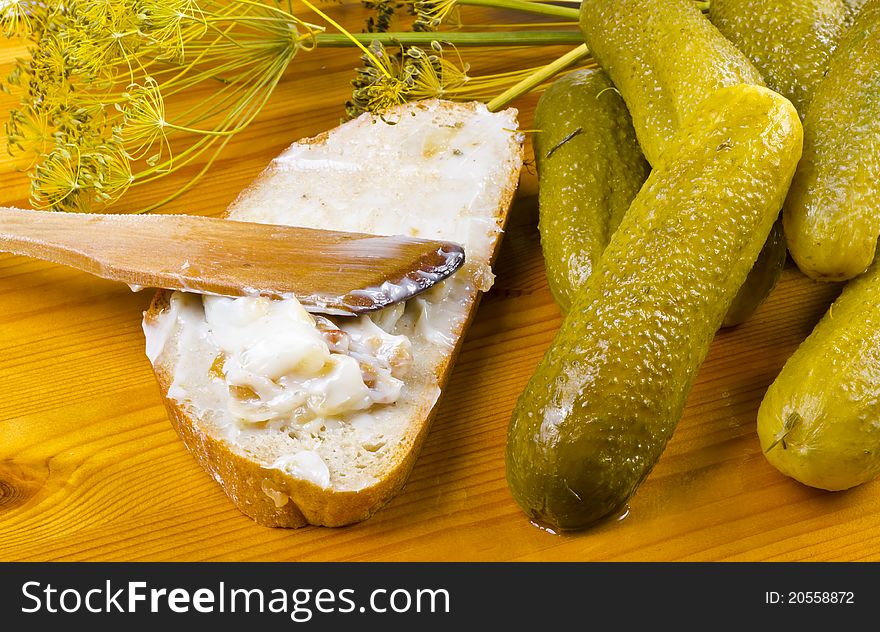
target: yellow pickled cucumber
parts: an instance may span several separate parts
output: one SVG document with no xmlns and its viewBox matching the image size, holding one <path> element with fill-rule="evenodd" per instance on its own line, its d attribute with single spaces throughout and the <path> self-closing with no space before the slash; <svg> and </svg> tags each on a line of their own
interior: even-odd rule
<svg viewBox="0 0 880 632">
<path fill-rule="evenodd" d="M 605 73 L 598 69 L 583 69 L 569 73 L 556 80 L 541 97 L 536 108 L 534 146 L 539 185 L 539 230 L 549 286 L 563 313 L 569 308 L 573 294 L 583 285 L 651 170 L 639 147 L 626 106 Z"/>
<path fill-rule="evenodd" d="M 784 237 L 782 221 L 780 216 L 774 224 L 769 236 L 756 261 L 743 284 L 738 291 L 722 323 L 723 328 L 733 327 L 742 323 L 749 319 L 762 302 L 767 298 L 778 282 L 784 269 L 788 253 Z"/>
<path fill-rule="evenodd" d="M 781 472 L 807 485 L 833 491 L 846 489 L 873 480 L 880 472 L 880 262 L 875 262 L 865 274 L 847 284 L 842 293 L 808 337 L 788 360 L 764 397 L 758 413 L 758 436 L 766 458 Z"/>
<path fill-rule="evenodd" d="M 746 56 L 727 39 L 687 0 L 636 0 L 629 2 L 615 2 L 611 0 L 592 0 L 581 4 L 580 27 L 594 55 L 615 83 L 629 108 L 640 145 L 653 168 L 662 167 L 661 156 L 686 117 L 697 110 L 705 98 L 721 87 L 743 83 L 764 85 L 762 77 Z M 759 258 L 732 306 L 722 326 L 733 326 L 746 320 L 771 292 L 779 278 L 787 257 L 786 244 L 780 238 L 783 228 L 780 222 L 774 229 Z"/>
<path fill-rule="evenodd" d="M 841 0 L 776 0 L 770 3 L 762 0 L 711 0 L 709 16 L 712 23 L 754 63 L 769 87 L 791 100 L 802 117 L 816 87 L 824 77 L 833 51 L 844 30 L 849 12 Z"/>
<path fill-rule="evenodd" d="M 534 520 L 558 529 L 580 529 L 620 510 L 656 463 L 681 416 L 694 377 L 725 314 L 770 233 L 802 149 L 801 121 L 790 101 L 763 87 L 740 84 L 715 91 L 682 127 L 668 148 L 669 159 L 649 176 L 562 323 L 561 327 L 515 407 L 508 431 L 506 450 L 506 477 L 515 500 Z"/>
<path fill-rule="evenodd" d="M 620 91 L 629 109 L 642 150 L 652 166 L 657 168 L 659 159 L 686 117 L 697 110 L 705 98 L 719 88 L 740 83 L 763 85 L 763 79 L 751 62 L 704 17 L 691 0 L 591 0 L 580 3 L 580 28 L 591 51 Z"/>
<path fill-rule="evenodd" d="M 826 76 L 816 89 L 804 121 L 804 153 L 783 210 L 784 226 L 789 251 L 802 272 L 815 279 L 837 281 L 850 279 L 864 272 L 874 259 L 880 228 L 880 63 L 880 0 L 869 0 L 862 9 L 852 27 L 846 32 L 833 56 Z"/>
<path fill-rule="evenodd" d="M 866 0 L 842 0 L 847 9 L 848 15 L 848 23 L 852 23 L 855 19 L 862 8 L 866 2 Z"/>
</svg>

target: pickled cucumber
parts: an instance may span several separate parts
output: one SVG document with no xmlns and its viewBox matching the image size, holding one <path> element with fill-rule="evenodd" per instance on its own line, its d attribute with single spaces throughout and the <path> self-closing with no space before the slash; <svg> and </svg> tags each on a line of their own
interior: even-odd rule
<svg viewBox="0 0 880 632">
<path fill-rule="evenodd" d="M 720 87 L 742 83 L 764 85 L 761 75 L 744 54 L 728 40 L 687 0 L 668 0 L 621 2 L 609 0 L 593 0 L 581 4 L 580 25 L 588 45 L 620 91 L 631 113 L 640 145 L 653 167 L 662 167 L 660 156 L 685 117 L 696 110 L 705 98 Z M 724 321 L 724 326 L 736 325 L 747 319 L 771 292 L 779 278 L 787 256 L 785 243 L 780 241 L 781 223 L 776 226 Z"/>
<path fill-rule="evenodd" d="M 508 431 L 506 450 L 506 475 L 514 498 L 532 519 L 557 529 L 579 529 L 620 510 L 656 463 L 681 416 L 694 377 L 725 314 L 769 234 L 801 152 L 802 134 L 800 119 L 789 101 L 766 88 L 742 84 L 716 90 L 683 126 L 669 147 L 669 159 L 649 176 L 582 289 L 578 293 L 555 338 L 515 407 Z"/>
<path fill-rule="evenodd" d="M 585 282 L 650 171 L 638 145 L 626 106 L 605 73 L 597 69 L 582 69 L 562 76 L 543 94 L 536 108 L 534 146 L 539 185 L 539 230 L 549 286 L 562 312 L 568 311 L 573 295 Z M 779 220 L 774 226 L 766 245 L 724 319 L 722 326 L 729 327 L 745 321 L 775 286 L 784 265 L 787 253 Z"/>
<path fill-rule="evenodd" d="M 782 219 L 778 217 L 772 228 L 769 236 L 756 261 L 743 284 L 738 291 L 722 323 L 723 328 L 733 327 L 747 321 L 763 301 L 767 298 L 778 282 L 784 269 L 788 253 L 784 237 Z"/>
<path fill-rule="evenodd" d="M 842 0 L 847 9 L 848 15 L 848 23 L 852 23 L 855 19 L 860 11 L 866 2 L 866 0 Z"/>
<path fill-rule="evenodd" d="M 815 88 L 823 78 L 833 51 L 844 30 L 849 13 L 842 0 L 777 0 L 771 3 L 761 0 L 712 0 L 709 14 L 711 22 L 754 63 L 769 87 L 791 100 L 803 117 Z"/>
<path fill-rule="evenodd" d="M 580 4 L 580 28 L 591 51 L 620 91 L 629 109 L 642 150 L 653 168 L 659 167 L 658 161 L 686 117 L 697 110 L 704 99 L 720 87 L 743 83 L 763 85 L 763 79 L 751 62 L 704 17 L 691 0 L 591 0 Z"/>
<path fill-rule="evenodd" d="M 855 22 L 842 39 L 832 58 L 826 78 L 817 87 L 804 121 L 804 155 L 796 174 L 783 210 L 784 226 L 789 251 L 802 272 L 815 279 L 837 281 L 850 279 L 864 272 L 874 259 L 880 228 L 880 86 L 880 0 L 869 0 L 861 10 Z"/>
<path fill-rule="evenodd" d="M 583 285 L 649 173 L 650 169 L 639 147 L 626 106 L 605 73 L 597 69 L 581 69 L 562 76 L 543 94 L 536 108 L 534 146 L 539 185 L 539 228 L 549 286 L 563 313 L 569 308 L 573 293 Z"/>
<path fill-rule="evenodd" d="M 880 472 L 880 263 L 875 262 L 865 274 L 847 284 L 842 293 L 808 337 L 788 360 L 764 397 L 758 413 L 758 436 L 766 458 L 783 473 L 807 485 L 833 491 L 846 489 L 873 480 Z"/>
</svg>

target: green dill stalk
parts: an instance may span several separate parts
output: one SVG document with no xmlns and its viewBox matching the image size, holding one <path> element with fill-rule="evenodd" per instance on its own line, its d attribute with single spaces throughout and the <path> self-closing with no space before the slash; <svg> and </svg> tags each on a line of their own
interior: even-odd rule
<svg viewBox="0 0 880 632">
<path fill-rule="evenodd" d="M 471 6 L 487 7 L 512 10 L 539 15 L 543 15 L 564 18 L 577 21 L 579 17 L 579 9 L 537 2 L 532 2 L 525 0 L 456 0 L 457 4 Z"/>
<path fill-rule="evenodd" d="M 419 46 L 430 46 L 433 41 L 463 47 L 513 46 L 550 46 L 575 44 L 583 42 L 583 38 L 579 31 L 523 31 L 501 32 L 460 32 L 454 31 L 432 32 L 415 32 L 367 33 L 353 33 L 349 36 L 331 33 L 321 33 L 316 36 L 317 46 L 326 48 L 351 47 L 351 38 L 367 45 L 375 41 L 383 45 Z"/>
<path fill-rule="evenodd" d="M 589 59 L 590 53 L 585 43 L 581 45 L 552 62 L 542 67 L 490 101 L 487 106 L 490 111 L 496 111 L 504 107 L 515 99 L 532 91 L 559 73 L 580 61 Z"/>
</svg>

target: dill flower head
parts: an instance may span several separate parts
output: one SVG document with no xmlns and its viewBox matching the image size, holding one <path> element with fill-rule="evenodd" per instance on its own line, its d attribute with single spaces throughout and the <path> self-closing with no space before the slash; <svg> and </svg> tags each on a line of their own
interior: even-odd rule
<svg viewBox="0 0 880 632">
<path fill-rule="evenodd" d="M 30 33 L 32 29 L 32 13 L 40 11 L 39 3 L 33 0 L 0 0 L 0 24 L 5 35 L 9 37 Z"/>
<path fill-rule="evenodd" d="M 4 125 L 9 149 L 12 155 L 24 155 L 30 157 L 31 161 L 27 166 L 28 170 L 32 166 L 36 157 L 48 152 L 54 144 L 54 137 L 52 136 L 46 112 L 41 110 L 36 110 L 30 106 L 11 111 L 9 118 Z"/>
<path fill-rule="evenodd" d="M 221 148 L 257 114 L 298 50 L 312 48 L 317 28 L 298 19 L 275 2 L 252 0 L 68 0 L 63 3 L 0 0 L 0 26 L 5 34 L 30 40 L 31 57 L 18 61 L 3 88 L 20 96 L 20 106 L 11 111 L 5 125 L 9 152 L 21 157 L 29 170 L 32 202 L 36 207 L 72 211 L 95 210 L 113 203 L 130 187 L 145 184 L 194 162 L 206 153 L 209 165 Z M 206 84 L 213 86 L 207 98 L 188 108 L 175 107 L 177 96 Z"/>
<path fill-rule="evenodd" d="M 163 150 L 170 152 L 168 147 L 164 100 L 157 82 L 151 77 L 147 77 L 142 85 L 132 84 L 123 94 L 124 102 L 116 104 L 116 108 L 122 112 L 122 122 L 119 133 L 128 158 L 133 159 L 140 159 L 155 148 L 157 152 L 146 159 L 147 164 L 152 166 L 158 164 L 163 156 Z"/>
<path fill-rule="evenodd" d="M 467 73 L 470 67 L 459 58 L 458 65 L 446 59 L 442 45 L 435 40 L 431 46 L 431 53 L 417 47 L 410 47 L 406 53 L 410 60 L 409 64 L 412 68 L 413 84 L 411 94 L 413 99 L 440 98 L 446 98 L 471 80 Z"/>
<path fill-rule="evenodd" d="M 365 55 L 361 58 L 365 65 L 357 70 L 356 78 L 352 81 L 353 90 L 352 97 L 346 104 L 346 111 L 350 119 L 364 112 L 371 112 L 381 115 L 391 108 L 404 102 L 432 98 L 444 98 L 468 82 L 467 65 L 458 66 L 444 58 L 442 45 L 438 42 L 432 42 L 431 53 L 417 46 L 401 47 L 392 55 L 382 44 L 375 42 L 370 46 L 371 55 Z"/>
<path fill-rule="evenodd" d="M 367 111 L 381 114 L 395 106 L 406 102 L 409 98 L 408 93 L 412 85 L 411 72 L 404 64 L 400 53 L 390 55 L 384 46 L 374 41 L 369 47 L 369 53 L 361 56 L 364 66 L 358 69 L 355 77 L 352 81 L 353 91 L 351 99 L 346 103 L 346 112 L 349 118 L 353 118 Z"/>
<path fill-rule="evenodd" d="M 346 113 L 350 119 L 366 112 L 371 112 L 383 118 L 389 109 L 404 102 L 436 98 L 461 101 L 479 100 L 488 101 L 503 91 L 508 90 L 540 71 L 543 67 L 520 69 L 496 74 L 470 75 L 470 65 L 463 61 L 455 47 L 446 42 L 433 40 L 428 50 L 417 46 L 399 47 L 393 54 L 376 41 L 369 47 L 370 55 L 362 55 L 363 66 L 356 70 L 356 76 L 351 82 L 353 89 L 351 98 L 346 104 Z M 533 85 L 531 89 L 541 89 L 542 85 Z"/>
<path fill-rule="evenodd" d="M 119 156 L 119 147 L 114 147 L 111 140 L 111 144 L 86 147 L 70 144 L 65 146 L 56 145 L 36 167 L 31 176 L 32 180 L 40 181 L 40 186 L 32 193 L 32 202 L 36 208 L 62 208 L 66 210 L 87 212 L 95 206 L 117 197 L 130 185 L 132 177 L 127 168 L 128 163 Z"/>
<path fill-rule="evenodd" d="M 442 24 L 448 24 L 454 27 L 460 26 L 461 22 L 459 12 L 458 0 L 409 0 L 417 19 L 413 22 L 413 29 L 417 31 L 437 31 Z"/>
</svg>

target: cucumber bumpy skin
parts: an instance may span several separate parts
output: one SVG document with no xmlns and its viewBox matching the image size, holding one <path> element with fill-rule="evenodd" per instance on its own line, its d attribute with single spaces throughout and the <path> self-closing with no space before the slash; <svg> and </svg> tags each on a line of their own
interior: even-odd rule
<svg viewBox="0 0 880 632">
<path fill-rule="evenodd" d="M 846 6 L 848 14 L 848 24 L 852 23 L 858 15 L 862 8 L 866 2 L 866 0 L 843 0 L 843 4 Z"/>
<path fill-rule="evenodd" d="M 873 260 L 880 231 L 880 71 L 880 0 L 868 0 L 832 57 L 827 75 L 817 88 L 804 120 L 804 153 L 783 210 L 784 226 L 789 251 L 801 271 L 814 279 L 830 281 L 848 280 L 864 272 Z"/>
<path fill-rule="evenodd" d="M 833 52 L 846 26 L 848 12 L 842 0 L 776 0 L 770 3 L 763 0 L 712 0 L 709 13 L 710 21 L 754 63 L 769 87 L 791 100 L 802 117 L 816 88 L 823 78 Z"/>
<path fill-rule="evenodd" d="M 806 485 L 833 491 L 848 489 L 876 478 L 880 471 L 880 262 L 875 262 L 866 273 L 848 283 L 810 335 L 788 360 L 766 393 L 758 412 L 758 434 L 761 446 L 768 461 L 783 473 Z"/>
<path fill-rule="evenodd" d="M 722 323 L 722 328 L 734 327 L 748 320 L 776 286 L 784 269 L 788 254 L 783 229 L 782 218 L 778 217 L 756 261 L 743 284 L 739 289 Z"/>
<path fill-rule="evenodd" d="M 709 15 L 711 22 L 753 62 L 770 88 L 775 90 L 790 100 L 803 118 L 816 87 L 823 79 L 833 52 L 848 23 L 850 12 L 841 0 L 781 0 L 769 4 L 758 0 L 712 0 Z M 744 322 L 776 285 L 787 259 L 787 251 L 782 220 L 780 216 L 764 249 L 726 317 L 723 326 L 728 327 Z"/>
<path fill-rule="evenodd" d="M 743 84 L 721 89 L 711 96 L 678 133 L 665 166 L 652 172 L 571 308 L 555 338 L 516 405 L 508 431 L 505 457 L 507 480 L 516 502 L 536 521 L 556 529 L 580 529 L 620 510 L 656 463 L 681 416 L 694 377 L 725 314 L 769 234 L 802 150 L 802 131 L 799 116 L 789 101 L 765 88 Z"/>
<path fill-rule="evenodd" d="M 700 107 L 704 99 L 719 88 L 741 83 L 764 85 L 763 78 L 746 56 L 718 31 L 689 0 L 633 0 L 629 2 L 610 0 L 592 0 L 580 4 L 580 28 L 594 55 L 618 88 L 631 113 L 640 146 L 654 169 L 662 167 L 662 155 L 684 119 Z M 782 238 L 782 222 L 775 225 L 761 255 L 743 285 L 723 323 L 725 327 L 735 326 L 746 320 L 770 294 L 779 279 L 787 257 L 786 244 Z"/>
<path fill-rule="evenodd" d="M 567 312 L 574 294 L 583 286 L 616 229 L 650 172 L 650 168 L 641 151 L 625 104 L 606 74 L 598 69 L 581 69 L 563 76 L 554 82 L 541 97 L 536 108 L 534 146 L 539 185 L 539 229 L 549 287 L 562 312 Z M 776 223 L 765 246 L 722 323 L 723 328 L 743 323 L 767 296 L 779 279 L 787 254 L 780 220 Z"/>
<path fill-rule="evenodd" d="M 653 168 L 661 167 L 658 161 L 686 117 L 696 111 L 706 97 L 721 87 L 743 83 L 763 85 L 763 79 L 751 62 L 704 17 L 691 0 L 591 0 L 580 3 L 580 27 L 589 48 L 620 91 L 629 109 L 642 150 Z"/>
<path fill-rule="evenodd" d="M 570 73 L 556 80 L 541 97 L 535 111 L 536 132 L 533 140 L 539 184 L 539 230 L 549 286 L 562 311 L 567 312 L 574 294 L 586 281 L 613 234 L 648 175 L 650 168 L 639 147 L 626 106 L 606 74 L 598 69 L 582 69 Z"/>
</svg>

